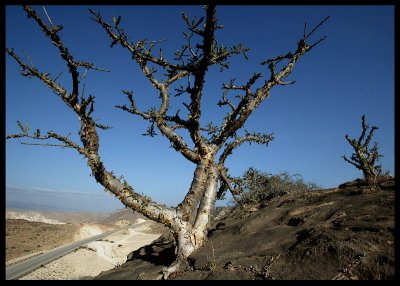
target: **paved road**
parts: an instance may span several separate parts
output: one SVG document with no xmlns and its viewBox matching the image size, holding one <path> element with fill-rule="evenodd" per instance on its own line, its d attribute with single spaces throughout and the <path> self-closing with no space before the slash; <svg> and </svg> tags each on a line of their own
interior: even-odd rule
<svg viewBox="0 0 400 286">
<path fill-rule="evenodd" d="M 6 280 L 11 280 L 16 279 L 54 260 L 69 253 L 83 245 L 93 241 L 98 240 L 123 229 L 119 228 L 119 229 L 114 230 L 104 233 L 82 240 L 76 242 L 65 246 L 60 247 L 39 255 L 33 257 L 16 264 L 6 267 Z"/>
</svg>

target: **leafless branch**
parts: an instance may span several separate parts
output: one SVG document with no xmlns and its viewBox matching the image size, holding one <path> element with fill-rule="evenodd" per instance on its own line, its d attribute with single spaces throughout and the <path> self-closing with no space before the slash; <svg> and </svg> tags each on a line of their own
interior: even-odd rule
<svg viewBox="0 0 400 286">
<path fill-rule="evenodd" d="M 51 19 L 46 10 L 44 6 L 42 7 L 45 13 L 47 18 L 48 18 L 49 22 L 54 30 L 54 26 Z"/>
<path fill-rule="evenodd" d="M 68 148 L 72 148 L 72 147 L 65 144 L 64 145 L 60 144 L 48 144 L 34 143 L 22 142 L 21 141 L 19 142 L 23 145 L 42 146 L 49 147 L 55 147 Z"/>
<path fill-rule="evenodd" d="M 255 142 L 253 143 L 268 145 L 269 142 L 273 140 L 273 138 L 272 134 L 250 133 L 246 131 L 246 132 L 245 136 L 239 137 L 236 138 L 233 142 L 226 144 L 226 146 L 219 158 L 219 165 L 224 165 L 224 163 L 228 156 L 231 155 L 233 150 L 238 147 L 242 144 L 246 142 L 250 142 L 248 143 Z"/>
<path fill-rule="evenodd" d="M 232 188 L 230 179 L 229 179 L 227 174 L 226 169 L 224 166 L 220 166 L 218 169 L 221 182 L 220 188 L 217 194 L 217 198 L 220 199 L 223 197 L 225 192 L 226 192 L 229 188 L 230 192 L 234 192 L 234 189 Z"/>
<path fill-rule="evenodd" d="M 305 24 L 304 33 L 304 40 L 306 40 L 321 26 L 331 17 L 329 16 L 326 17 L 326 18 L 322 20 L 319 24 L 314 27 L 310 33 L 306 34 L 306 26 Z"/>
<path fill-rule="evenodd" d="M 328 18 L 328 16 L 308 34 L 305 35 L 297 44 L 297 49 L 294 53 L 290 52 L 268 60 L 263 61 L 261 64 L 267 64 L 271 74 L 270 78 L 263 86 L 259 88 L 253 93 L 246 92 L 242 99 L 234 111 L 233 111 L 226 116 L 223 121 L 221 130 L 212 142 L 219 146 L 220 146 L 239 129 L 241 128 L 247 119 L 263 100 L 269 96 L 271 88 L 277 85 L 293 84 L 295 82 L 284 82 L 283 80 L 290 75 L 298 59 L 303 55 L 311 50 L 319 41 L 315 44 L 310 46 L 306 43 L 306 39 L 320 27 Z M 276 71 L 276 64 L 285 59 L 289 61 L 280 71 Z M 255 81 L 259 76 L 254 78 Z"/>
<path fill-rule="evenodd" d="M 56 82 L 57 79 L 62 75 L 63 71 L 61 71 L 56 77 L 56 79 L 55 77 L 53 81 Z"/>
<path fill-rule="evenodd" d="M 79 145 L 68 139 L 68 136 L 63 136 L 58 134 L 51 131 L 48 131 L 46 136 L 40 136 L 40 131 L 37 130 L 35 135 L 29 135 L 26 131 L 25 133 L 13 134 L 7 136 L 6 139 L 19 138 L 28 138 L 36 140 L 42 140 L 55 139 L 65 144 L 61 145 L 53 144 L 47 144 L 43 146 L 56 146 L 75 149 L 82 155 L 87 156 L 87 152 L 81 147 Z M 44 144 L 31 143 L 21 142 L 22 144 L 29 145 L 42 145 Z"/>
<path fill-rule="evenodd" d="M 37 70 L 36 69 L 30 58 L 24 50 L 23 51 L 23 52 L 26 57 L 31 65 L 31 66 L 33 70 Z"/>
<path fill-rule="evenodd" d="M 48 77 L 48 74 L 43 74 L 22 62 L 12 49 L 6 49 L 7 53 L 15 59 L 22 68 L 22 75 L 27 76 L 33 76 L 39 79 L 52 89 L 55 93 L 61 97 L 64 102 L 78 114 L 81 126 L 79 134 L 84 147 L 81 147 L 67 138 L 69 136 L 62 136 L 50 131 L 45 136 L 41 136 L 38 129 L 33 136 L 28 134 L 29 128 L 26 124 L 25 128 L 19 121 L 18 123 L 22 133 L 18 134 L 12 134 L 6 137 L 7 139 L 16 138 L 27 138 L 37 140 L 55 139 L 65 144 L 54 144 L 50 143 L 46 144 L 25 142 L 22 144 L 48 146 L 56 146 L 65 148 L 74 148 L 88 159 L 88 163 L 96 180 L 120 199 L 126 205 L 152 219 L 170 226 L 172 217 L 172 210 L 164 206 L 159 205 L 145 196 L 137 194 L 126 182 L 122 183 L 112 173 L 107 171 L 98 153 L 99 145 L 99 139 L 96 128 L 106 129 L 111 128 L 95 122 L 90 116 L 94 109 L 94 96 L 90 95 L 85 99 L 82 94 L 80 102 L 78 102 L 78 91 L 79 81 L 77 68 L 82 67 L 89 69 L 103 70 L 96 67 L 92 64 L 84 61 L 76 62 L 66 48 L 57 34 L 62 29 L 62 25 L 50 28 L 44 23 L 34 9 L 25 4 L 24 9 L 27 13 L 29 17 L 34 19 L 59 50 L 62 58 L 66 62 L 72 77 L 72 93 L 70 94 L 53 80 Z"/>
<path fill-rule="evenodd" d="M 151 119 L 151 118 L 150 114 L 145 113 L 138 110 L 135 102 L 133 98 L 133 92 L 131 91 L 122 90 L 122 91 L 128 98 L 131 104 L 131 106 L 129 109 L 126 105 L 120 106 L 115 106 L 118 108 L 128 112 L 132 114 L 138 115 L 142 117 L 143 119 L 147 120 Z"/>
<path fill-rule="evenodd" d="M 41 73 L 35 68 L 30 67 L 28 66 L 15 54 L 13 49 L 6 48 L 6 52 L 17 61 L 17 62 L 20 66 L 22 68 L 21 73 L 24 76 L 35 77 L 41 80 L 42 81 L 50 88 L 70 106 L 69 97 L 70 99 L 68 92 L 61 86 L 47 76 L 47 74 Z"/>
<path fill-rule="evenodd" d="M 113 44 L 118 43 L 123 47 L 129 50 L 134 57 L 136 61 L 142 61 L 146 62 L 149 61 L 160 66 L 171 69 L 178 70 L 185 70 L 188 69 L 184 66 L 168 63 L 165 58 L 161 58 L 153 56 L 149 51 L 145 49 L 144 44 L 147 42 L 142 40 L 137 42 L 135 45 L 130 43 L 127 36 L 124 31 L 116 28 L 113 30 L 112 26 L 105 22 L 99 13 L 89 9 L 90 13 L 94 16 L 94 18 L 90 18 L 101 25 L 107 33 L 113 42 Z M 154 41 L 149 44 L 154 44 L 162 41 Z"/>
</svg>

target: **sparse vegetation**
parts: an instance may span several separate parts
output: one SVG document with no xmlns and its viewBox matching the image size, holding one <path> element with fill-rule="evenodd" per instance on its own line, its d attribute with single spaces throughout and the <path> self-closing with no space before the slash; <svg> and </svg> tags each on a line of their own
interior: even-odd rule
<svg viewBox="0 0 400 286">
<path fill-rule="evenodd" d="M 217 268 L 217 263 L 215 254 L 215 250 L 212 242 L 210 242 L 212 251 L 211 255 L 207 255 L 208 265 L 208 270 L 213 271 L 215 271 Z"/>
<path fill-rule="evenodd" d="M 44 223 L 15 219 L 6 219 L 5 226 L 7 235 L 6 238 L 6 244 L 8 248 L 6 251 L 6 261 L 18 258 L 22 256 L 36 252 L 39 250 L 44 251 L 69 243 L 74 240 L 72 237 L 77 227 L 76 225 L 49 225 Z"/>
<path fill-rule="evenodd" d="M 291 175 L 287 172 L 283 172 L 275 175 L 265 172 L 260 171 L 254 168 L 250 168 L 245 171 L 241 177 L 234 178 L 235 192 L 234 198 L 238 206 L 242 206 L 251 205 L 259 203 L 266 203 L 273 198 L 287 194 L 291 192 L 300 192 L 313 191 L 319 189 L 320 187 L 313 183 L 306 183 L 299 174 Z"/>
</svg>

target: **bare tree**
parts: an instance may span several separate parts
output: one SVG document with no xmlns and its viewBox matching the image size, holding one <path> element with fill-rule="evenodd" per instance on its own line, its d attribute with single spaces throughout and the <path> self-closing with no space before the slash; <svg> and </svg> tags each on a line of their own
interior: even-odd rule
<svg viewBox="0 0 400 286">
<path fill-rule="evenodd" d="M 262 73 L 255 73 L 243 84 L 235 84 L 235 79 L 222 85 L 222 98 L 217 104 L 221 107 L 227 107 L 228 111 L 219 127 L 209 123 L 202 127 L 200 121 L 202 108 L 201 103 L 206 74 L 210 66 L 219 65 L 222 70 L 228 67 L 227 59 L 236 54 L 246 54 L 247 48 L 240 44 L 228 48 L 219 44 L 215 38 L 215 30 L 223 28 L 218 24 L 215 5 L 205 6 L 205 17 L 189 19 L 185 12 L 181 15 L 189 30 L 184 33 L 185 43 L 175 54 L 173 61 L 168 60 L 163 54 L 161 48 L 154 52 L 161 42 L 142 40 L 132 43 L 121 26 L 121 17 L 113 18 L 113 23 L 107 23 L 98 12 L 90 10 L 93 20 L 99 24 L 111 40 L 111 46 L 118 44 L 126 49 L 159 94 L 161 104 L 146 111 L 138 111 L 132 91 L 124 91 L 130 104 L 116 107 L 145 120 L 150 124 L 146 134 L 154 137 L 156 128 L 169 140 L 173 148 L 185 158 L 196 165 L 191 185 L 185 197 L 177 207 L 171 208 L 159 204 L 146 196 L 137 193 L 129 183 L 118 178 L 106 168 L 99 155 L 99 138 L 96 130 L 109 128 L 95 122 L 91 115 L 94 110 L 94 96 L 79 94 L 80 79 L 78 69 L 101 70 L 91 63 L 75 60 L 58 35 L 63 26 L 54 26 L 47 14 L 50 26 L 45 23 L 34 9 L 28 6 L 23 6 L 29 18 L 33 18 L 58 49 L 62 58 L 66 63 L 72 78 L 72 90 L 68 91 L 47 74 L 39 71 L 29 60 L 30 64 L 24 63 L 12 49 L 6 50 L 9 55 L 14 58 L 22 69 L 22 76 L 36 77 L 52 90 L 70 108 L 77 114 L 80 121 L 80 137 L 82 145 L 71 141 L 67 136 L 63 136 L 50 131 L 44 136 L 38 128 L 33 134 L 19 122 L 22 133 L 7 136 L 7 138 L 28 138 L 38 140 L 56 139 L 58 144 L 25 143 L 35 145 L 58 146 L 76 149 L 86 159 L 97 182 L 114 195 L 125 205 L 153 220 L 163 224 L 170 228 L 176 243 L 176 261 L 169 267 L 164 270 L 160 277 L 167 278 L 169 274 L 177 270 L 190 254 L 201 247 L 207 239 L 207 226 L 215 201 L 223 196 L 227 190 L 233 191 L 225 162 L 235 148 L 246 142 L 251 142 L 267 145 L 273 138 L 272 134 L 266 134 L 244 131 L 239 137 L 238 132 L 252 113 L 264 99 L 268 98 L 271 90 L 274 86 L 292 84 L 284 81 L 291 73 L 298 59 L 327 37 L 323 37 L 311 45 L 307 43 L 308 38 L 329 18 L 327 17 L 308 33 L 305 24 L 303 37 L 298 41 L 296 50 L 261 62 L 269 69 L 270 75 L 263 83 L 258 83 Z M 186 93 L 190 99 L 189 103 L 183 103 L 186 108 L 185 116 L 169 113 L 171 95 L 178 96 Z M 187 144 L 181 135 L 183 131 L 188 133 L 193 143 L 192 148 Z M 228 93 L 233 91 L 241 94 L 228 97 Z M 157 69 L 165 71 L 161 77 Z"/>
<path fill-rule="evenodd" d="M 372 138 L 374 131 L 379 128 L 375 126 L 372 126 L 366 139 L 365 138 L 369 125 L 365 121 L 365 114 L 362 117 L 362 132 L 358 140 L 349 138 L 348 134 L 345 135 L 346 140 L 348 141 L 353 148 L 355 152 L 351 156 L 349 160 L 346 156 L 341 156 L 345 161 L 353 165 L 357 168 L 363 172 L 364 178 L 366 182 L 371 183 L 375 183 L 382 172 L 380 163 L 379 165 L 376 164 L 383 155 L 378 154 L 378 143 L 374 141 L 374 146 L 370 149 L 369 144 Z"/>
</svg>

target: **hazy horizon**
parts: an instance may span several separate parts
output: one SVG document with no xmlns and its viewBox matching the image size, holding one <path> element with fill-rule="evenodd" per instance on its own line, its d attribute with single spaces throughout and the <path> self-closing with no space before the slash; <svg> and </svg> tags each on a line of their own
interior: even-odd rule
<svg viewBox="0 0 400 286">
<path fill-rule="evenodd" d="M 124 205 L 117 200 L 108 200 L 109 194 L 102 195 L 100 192 L 97 194 L 93 194 L 82 192 L 73 192 L 63 191 L 55 192 L 51 190 L 31 189 L 6 187 L 6 208 L 15 208 L 31 210 L 48 211 L 85 212 L 112 212 L 116 210 L 124 208 Z"/>
</svg>

